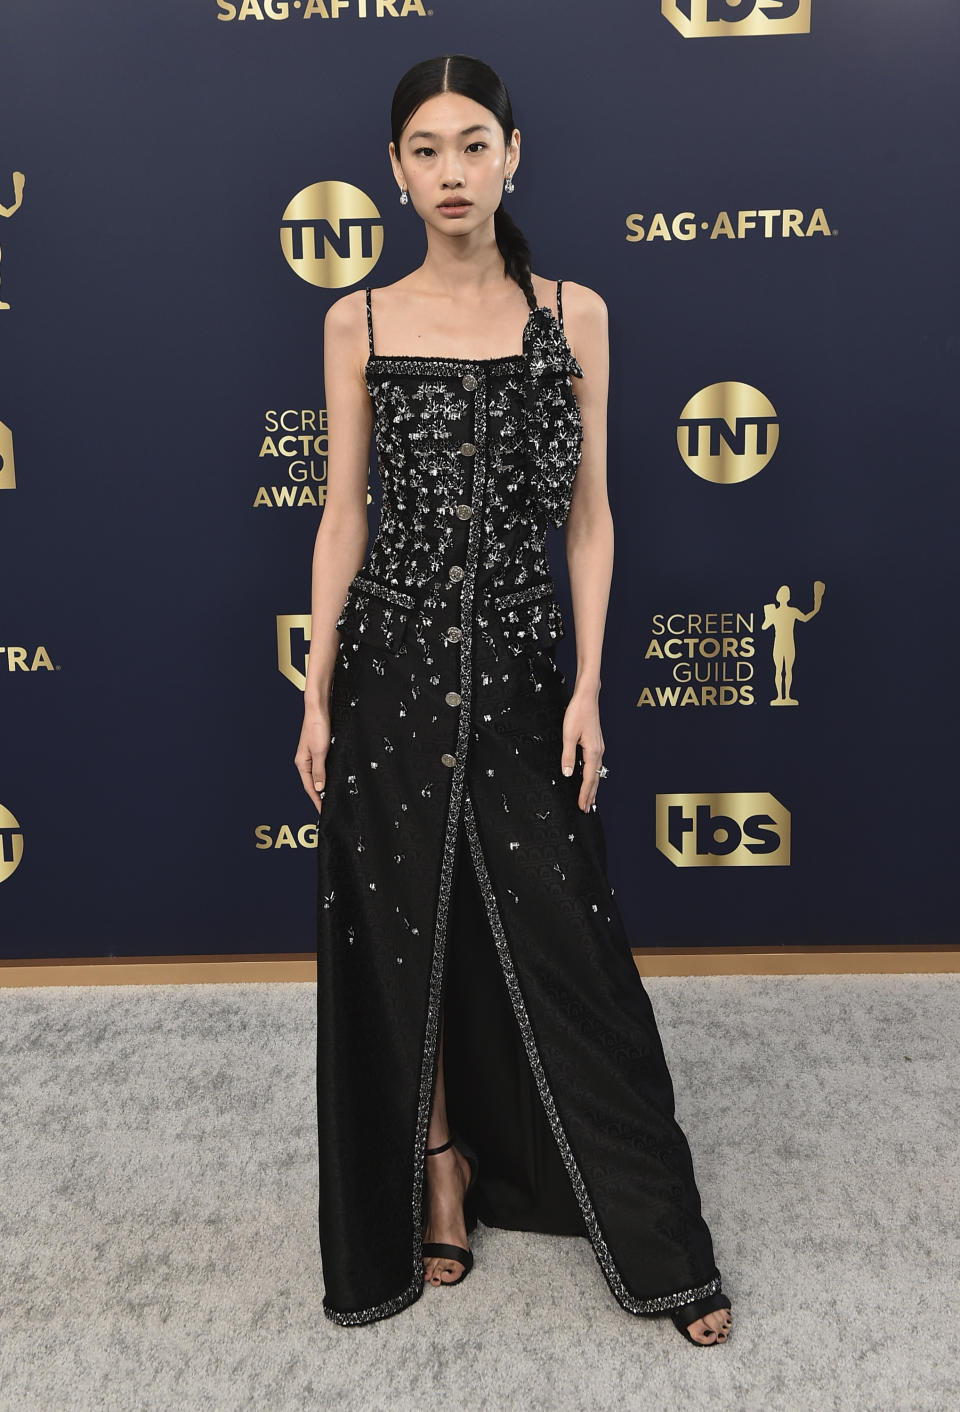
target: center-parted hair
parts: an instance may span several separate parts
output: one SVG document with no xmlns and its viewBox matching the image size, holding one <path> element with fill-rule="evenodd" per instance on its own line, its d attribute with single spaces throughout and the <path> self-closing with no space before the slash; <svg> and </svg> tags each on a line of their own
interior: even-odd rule
<svg viewBox="0 0 960 1412">
<path fill-rule="evenodd" d="M 473 100 L 492 112 L 503 130 L 506 144 L 510 141 L 515 125 L 509 94 L 502 80 L 492 68 L 482 61 L 467 55 L 440 55 L 420 62 L 406 72 L 397 85 L 391 108 L 391 133 L 396 152 L 400 156 L 400 138 L 403 128 L 422 103 L 442 93 L 452 92 Z M 531 255 L 529 243 L 501 202 L 494 216 L 495 237 L 505 265 L 505 276 L 513 278 L 524 292 L 531 310 L 537 303 L 531 276 Z"/>
</svg>

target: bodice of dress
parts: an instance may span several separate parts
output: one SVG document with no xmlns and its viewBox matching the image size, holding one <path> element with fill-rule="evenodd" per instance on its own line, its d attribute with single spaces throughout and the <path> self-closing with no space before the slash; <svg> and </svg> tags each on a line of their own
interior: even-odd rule
<svg viewBox="0 0 960 1412">
<path fill-rule="evenodd" d="M 545 550 L 547 524 L 561 528 L 567 517 L 582 444 L 581 412 L 569 377 L 584 375 L 564 336 L 559 289 L 557 317 L 547 305 L 531 309 L 525 329 L 522 354 L 483 360 L 378 355 L 374 350 L 369 290 L 367 300 L 371 352 L 364 375 L 374 410 L 374 436 L 382 493 L 379 529 L 362 567 L 352 582 L 336 625 L 340 633 L 393 652 L 402 651 L 410 633 L 428 656 L 441 639 L 465 630 L 457 605 L 467 594 L 477 660 L 525 652 L 563 637 L 564 629 Z"/>
</svg>

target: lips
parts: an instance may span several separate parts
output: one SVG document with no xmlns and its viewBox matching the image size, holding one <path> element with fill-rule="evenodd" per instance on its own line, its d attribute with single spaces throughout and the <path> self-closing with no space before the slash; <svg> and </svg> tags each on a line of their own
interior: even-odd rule
<svg viewBox="0 0 960 1412">
<path fill-rule="evenodd" d="M 447 209 L 451 208 L 458 209 L 462 209 L 473 204 L 465 198 L 449 198 L 439 203 L 440 209 Z"/>
</svg>

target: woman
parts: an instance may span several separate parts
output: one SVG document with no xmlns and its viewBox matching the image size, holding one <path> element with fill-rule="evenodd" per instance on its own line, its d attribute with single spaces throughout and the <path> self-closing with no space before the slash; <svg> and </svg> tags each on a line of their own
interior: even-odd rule
<svg viewBox="0 0 960 1412">
<path fill-rule="evenodd" d="M 592 290 L 532 275 L 527 243 L 501 204 L 517 170 L 521 143 L 504 85 L 487 64 L 461 54 L 423 61 L 403 76 L 393 100 L 390 157 L 402 204 L 424 220 L 428 250 L 421 266 L 392 285 L 339 298 L 325 317 L 325 360 L 329 437 L 328 494 L 314 554 L 312 638 L 297 766 L 319 816 L 318 1040 L 319 1226 L 327 1316 L 347 1326 L 396 1314 L 431 1286 L 460 1284 L 474 1263 L 466 1240 L 477 1219 L 505 1228 L 587 1236 L 615 1298 L 632 1314 L 668 1314 L 691 1342 L 723 1342 L 731 1322 L 651 1005 L 637 972 L 606 873 L 604 834 L 595 802 L 604 748 L 598 713 L 601 649 L 612 568 L 613 532 L 605 485 L 606 307 Z M 577 646 L 577 677 L 569 701 L 554 649 L 565 629 L 545 553 L 546 523 L 565 527 Z M 379 531 L 367 557 L 366 498 L 371 431 L 375 438 L 383 492 Z"/>
</svg>

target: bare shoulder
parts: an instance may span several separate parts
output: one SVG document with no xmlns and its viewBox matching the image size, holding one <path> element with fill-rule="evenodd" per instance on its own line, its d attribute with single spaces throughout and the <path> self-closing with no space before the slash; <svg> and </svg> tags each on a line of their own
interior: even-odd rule
<svg viewBox="0 0 960 1412">
<path fill-rule="evenodd" d="M 606 328 L 608 319 L 607 305 L 599 293 L 587 286 L 571 281 L 564 281 L 562 287 L 562 298 L 565 324 L 569 318 L 579 327 L 586 331 L 601 331 Z"/>
<path fill-rule="evenodd" d="M 358 330 L 365 330 L 366 326 L 365 293 L 363 289 L 358 289 L 335 300 L 328 309 L 324 321 L 324 332 L 327 337 L 332 336 L 339 341 L 349 341 L 356 337 Z"/>
</svg>

